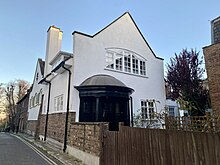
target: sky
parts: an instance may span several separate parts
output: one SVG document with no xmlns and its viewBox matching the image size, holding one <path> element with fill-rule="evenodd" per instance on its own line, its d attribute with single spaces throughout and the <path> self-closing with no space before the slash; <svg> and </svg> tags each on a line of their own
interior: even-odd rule
<svg viewBox="0 0 220 165">
<path fill-rule="evenodd" d="M 60 28 L 63 32 L 62 51 L 72 52 L 73 43 L 72 40 L 72 32 L 77 31 L 92 35 L 99 31 L 126 12 L 129 12 L 143 35 L 157 56 L 164 59 L 164 67 L 176 53 L 178 54 L 185 48 L 189 49 L 193 48 L 200 52 L 201 57 L 203 54 L 202 48 L 211 44 L 211 30 L 210 21 L 220 16 L 220 0 L 155 0 L 77 0 L 23 0 L 0 0 L 0 33 L 1 37 L 0 42 L 0 83 L 6 83 L 18 79 L 22 79 L 32 83 L 38 57 L 39 58 L 45 59 L 46 47 L 46 39 L 49 26 L 54 25 Z"/>
</svg>

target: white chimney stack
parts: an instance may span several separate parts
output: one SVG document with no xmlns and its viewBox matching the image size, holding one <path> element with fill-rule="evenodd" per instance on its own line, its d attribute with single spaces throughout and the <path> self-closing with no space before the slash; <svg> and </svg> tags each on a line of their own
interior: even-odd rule
<svg viewBox="0 0 220 165">
<path fill-rule="evenodd" d="M 47 42 L 46 49 L 45 66 L 45 72 L 44 70 L 45 75 L 49 74 L 51 71 L 52 67 L 53 66 L 49 65 L 50 61 L 54 58 L 59 51 L 61 51 L 62 41 L 62 33 L 64 33 L 60 30 L 61 29 L 54 26 L 50 26 L 47 32 Z"/>
</svg>

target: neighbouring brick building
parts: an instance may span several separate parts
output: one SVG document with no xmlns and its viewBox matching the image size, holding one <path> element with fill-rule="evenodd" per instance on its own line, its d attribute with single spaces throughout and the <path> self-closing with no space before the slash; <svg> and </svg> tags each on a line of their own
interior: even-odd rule
<svg viewBox="0 0 220 165">
<path fill-rule="evenodd" d="M 208 79 L 210 95 L 211 103 L 213 111 L 214 112 L 218 115 L 220 115 L 220 34 L 220 17 L 217 18 L 210 22 L 212 23 L 211 24 L 212 40 L 211 45 L 204 47 L 203 50 L 205 58 L 206 67 Z"/>
<path fill-rule="evenodd" d="M 26 92 L 28 93 L 24 95 L 17 103 L 17 110 L 18 112 L 16 117 L 17 119 L 16 128 L 16 132 L 27 132 L 27 127 L 28 113 L 29 97 L 30 93 L 32 89 L 32 87 Z"/>
</svg>

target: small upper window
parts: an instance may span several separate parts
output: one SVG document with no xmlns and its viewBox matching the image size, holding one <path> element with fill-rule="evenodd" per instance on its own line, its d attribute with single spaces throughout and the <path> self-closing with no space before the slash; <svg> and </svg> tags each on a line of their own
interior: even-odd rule
<svg viewBox="0 0 220 165">
<path fill-rule="evenodd" d="M 37 73 L 36 76 L 36 81 L 38 81 L 39 75 L 39 73 Z"/>
</svg>

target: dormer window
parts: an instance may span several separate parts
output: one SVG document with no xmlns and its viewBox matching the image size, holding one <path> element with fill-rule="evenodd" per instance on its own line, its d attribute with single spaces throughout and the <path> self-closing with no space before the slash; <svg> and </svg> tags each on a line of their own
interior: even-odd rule
<svg viewBox="0 0 220 165">
<path fill-rule="evenodd" d="M 146 65 L 147 60 L 141 56 L 134 52 L 122 49 L 114 48 L 115 49 L 110 48 L 112 49 L 106 49 L 106 69 L 115 70 L 121 72 L 123 72 L 136 75 L 147 76 Z"/>
<path fill-rule="evenodd" d="M 63 72 L 63 70 L 59 70 L 57 71 L 57 67 L 59 67 L 59 65 L 62 65 L 60 64 L 65 62 L 65 67 L 69 68 L 73 65 L 72 64 L 69 59 L 73 57 L 73 54 L 61 51 L 57 53 L 55 57 L 51 60 L 49 64 L 52 66 L 52 71 L 55 70 L 56 70 L 58 74 L 59 71 L 59 73 Z"/>
</svg>

